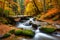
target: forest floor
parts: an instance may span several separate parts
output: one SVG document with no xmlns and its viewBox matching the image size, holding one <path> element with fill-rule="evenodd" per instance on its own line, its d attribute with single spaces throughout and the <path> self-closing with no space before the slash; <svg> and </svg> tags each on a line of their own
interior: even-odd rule
<svg viewBox="0 0 60 40">
<path fill-rule="evenodd" d="M 0 36 L 1 36 L 7 33 L 11 30 L 13 29 L 17 30 L 19 29 L 13 26 L 10 26 L 3 24 L 0 23 Z M 19 40 L 24 36 L 20 36 L 16 38 L 17 37 L 13 34 L 9 37 L 2 40 Z M 1 39 L 0 38 L 0 40 L 1 40 Z"/>
</svg>

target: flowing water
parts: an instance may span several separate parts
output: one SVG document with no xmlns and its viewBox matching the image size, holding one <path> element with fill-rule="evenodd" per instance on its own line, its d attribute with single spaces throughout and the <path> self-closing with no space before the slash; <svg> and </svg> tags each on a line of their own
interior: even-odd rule
<svg viewBox="0 0 60 40">
<path fill-rule="evenodd" d="M 35 32 L 35 36 L 31 39 L 28 39 L 22 38 L 22 40 L 59 40 L 57 38 L 44 33 L 40 32 L 39 27 L 40 29 L 40 26 L 35 30 L 33 30 L 32 25 L 29 25 L 29 22 L 32 21 L 32 23 L 39 25 L 44 25 L 48 24 L 45 22 L 41 22 L 32 20 L 35 18 L 30 18 L 30 19 L 22 23 L 20 22 L 17 23 L 17 27 L 20 28 L 31 30 Z"/>
</svg>

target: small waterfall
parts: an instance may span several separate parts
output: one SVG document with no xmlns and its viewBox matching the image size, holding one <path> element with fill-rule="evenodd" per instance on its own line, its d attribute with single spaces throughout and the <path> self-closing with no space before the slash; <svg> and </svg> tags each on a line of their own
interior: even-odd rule
<svg viewBox="0 0 60 40">
<path fill-rule="evenodd" d="M 32 39 L 37 40 L 57 40 L 57 39 L 51 36 L 40 32 L 40 33 L 35 34 L 34 38 Z"/>
<path fill-rule="evenodd" d="M 41 32 L 39 29 L 39 26 L 37 30 L 35 30 L 35 35 L 33 39 L 34 40 L 59 40 L 57 39 L 56 38 L 49 35 Z"/>
<path fill-rule="evenodd" d="M 35 32 L 35 35 L 33 39 L 24 39 L 24 38 L 21 40 L 58 40 L 56 38 L 47 34 L 40 32 L 39 28 L 40 28 L 39 26 L 36 30 L 32 30 L 32 25 L 29 25 L 29 23 L 31 20 L 33 24 L 34 23 L 38 25 L 39 24 L 41 24 L 46 25 L 48 23 L 44 22 L 33 21 L 33 18 L 30 18 L 30 19 L 23 23 L 21 23 L 19 22 L 17 27 L 19 28 L 28 29 L 29 31 L 29 29 Z M 46 24 L 44 24 L 44 23 L 45 23 Z"/>
<path fill-rule="evenodd" d="M 23 23 L 20 23 L 16 26 L 19 28 L 28 29 L 32 29 L 32 25 L 29 25 L 29 22 L 34 20 L 32 19 L 34 18 L 30 18 L 30 19 Z"/>
</svg>

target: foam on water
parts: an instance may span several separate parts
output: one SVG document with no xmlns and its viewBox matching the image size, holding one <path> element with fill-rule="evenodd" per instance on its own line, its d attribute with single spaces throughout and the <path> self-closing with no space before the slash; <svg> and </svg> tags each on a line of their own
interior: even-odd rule
<svg viewBox="0 0 60 40">
<path fill-rule="evenodd" d="M 57 40 L 56 38 L 44 33 L 40 32 L 39 28 L 36 30 L 32 30 L 33 31 L 35 32 L 35 35 L 33 39 L 30 40 Z M 26 29 L 30 29 L 31 31 L 32 28 L 31 24 L 30 26 L 26 26 L 25 24 L 27 24 L 31 21 L 36 24 L 42 24 L 37 21 L 33 21 L 33 18 L 30 18 L 30 19 L 23 23 L 18 23 L 18 26 L 16 27 Z M 28 40 L 30 39 L 21 39 L 24 40 Z"/>
</svg>

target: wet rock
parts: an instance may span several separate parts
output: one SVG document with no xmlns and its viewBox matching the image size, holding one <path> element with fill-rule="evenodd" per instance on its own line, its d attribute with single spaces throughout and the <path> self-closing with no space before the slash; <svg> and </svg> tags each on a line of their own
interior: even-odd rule
<svg viewBox="0 0 60 40">
<path fill-rule="evenodd" d="M 34 29 L 37 29 L 38 27 L 38 25 L 34 24 L 32 24 L 32 28 Z"/>
<path fill-rule="evenodd" d="M 31 26 L 33 24 L 31 20 L 29 23 Z"/>
</svg>

